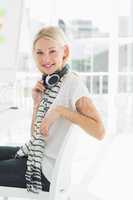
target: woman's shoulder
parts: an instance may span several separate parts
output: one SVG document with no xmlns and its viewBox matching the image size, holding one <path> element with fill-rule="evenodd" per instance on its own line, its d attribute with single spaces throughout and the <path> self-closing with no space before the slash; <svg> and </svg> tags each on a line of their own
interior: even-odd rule
<svg viewBox="0 0 133 200">
<path fill-rule="evenodd" d="M 67 91 L 71 92 L 71 96 L 72 95 L 76 92 L 83 91 L 87 90 L 86 91 L 87 94 L 88 90 L 83 80 L 78 73 L 71 71 L 69 71 L 64 80 L 63 89 L 67 94 Z"/>
<path fill-rule="evenodd" d="M 68 83 L 66 84 L 77 84 L 80 80 L 81 82 L 81 79 L 78 73 L 73 71 L 69 71 L 65 78 L 65 81 Z M 71 85 L 71 86 L 72 86 L 73 85 Z"/>
</svg>

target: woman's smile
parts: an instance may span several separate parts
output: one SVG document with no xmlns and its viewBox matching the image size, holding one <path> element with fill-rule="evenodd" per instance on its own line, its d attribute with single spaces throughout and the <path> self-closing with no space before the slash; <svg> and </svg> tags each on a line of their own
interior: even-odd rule
<svg viewBox="0 0 133 200">
<path fill-rule="evenodd" d="M 46 69 L 52 69 L 53 68 L 55 64 L 42 64 L 42 67 Z"/>
<path fill-rule="evenodd" d="M 50 64 L 43 64 L 42 66 L 45 68 L 51 68 L 53 66 Z"/>
</svg>

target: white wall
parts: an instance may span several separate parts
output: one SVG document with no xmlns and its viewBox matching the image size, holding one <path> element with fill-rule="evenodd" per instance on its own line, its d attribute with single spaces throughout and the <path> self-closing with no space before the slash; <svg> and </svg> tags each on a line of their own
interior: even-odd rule
<svg viewBox="0 0 133 200">
<path fill-rule="evenodd" d="M 17 53 L 19 43 L 20 29 L 22 13 L 22 9 L 23 7 L 22 2 L 23 4 L 22 0 L 0 0 L 0 9 L 3 9 L 5 13 L 3 17 L 3 26 L 1 30 L 0 31 L 0 35 L 4 38 L 4 42 L 2 43 L 0 43 L 0 81 L 13 79 L 15 76 L 16 67 Z"/>
</svg>

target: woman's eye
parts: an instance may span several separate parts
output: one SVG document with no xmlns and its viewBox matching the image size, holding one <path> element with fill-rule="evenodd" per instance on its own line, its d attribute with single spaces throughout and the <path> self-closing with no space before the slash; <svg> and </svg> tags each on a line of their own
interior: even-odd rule
<svg viewBox="0 0 133 200">
<path fill-rule="evenodd" d="M 57 51 L 55 50 L 51 50 L 50 53 L 55 53 Z"/>
<path fill-rule="evenodd" d="M 35 54 L 43 54 L 43 52 L 38 52 Z"/>
</svg>

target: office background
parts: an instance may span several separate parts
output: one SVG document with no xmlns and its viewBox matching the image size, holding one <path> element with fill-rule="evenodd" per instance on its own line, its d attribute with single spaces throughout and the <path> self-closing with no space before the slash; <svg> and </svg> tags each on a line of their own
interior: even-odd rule
<svg viewBox="0 0 133 200">
<path fill-rule="evenodd" d="M 90 91 L 90 96 L 94 102 L 102 117 L 107 131 L 107 135 L 116 136 L 113 150 L 109 155 L 117 159 L 112 160 L 113 164 L 106 167 L 110 174 L 114 163 L 118 163 L 113 172 L 114 176 L 108 188 L 112 186 L 116 178 L 120 182 L 118 175 L 120 171 L 122 160 L 118 161 L 122 156 L 131 151 L 131 144 L 133 125 L 133 4 L 132 0 L 103 0 L 99 1 L 95 0 L 87 0 L 71 1 L 51 0 L 47 1 L 39 0 L 0 0 L 0 116 L 1 122 L 0 129 L 1 138 L 0 145 L 9 144 L 13 145 L 24 143 L 30 135 L 30 127 L 32 108 L 31 89 L 40 76 L 33 61 L 32 54 L 32 43 L 35 33 L 42 27 L 46 25 L 57 25 L 63 29 L 69 38 L 71 49 L 71 60 L 70 64 L 72 69 L 80 75 Z M 127 183 L 121 187 L 126 187 L 125 196 L 118 192 L 118 196 L 123 200 L 131 200 L 130 181 L 127 177 Z M 133 176 L 128 168 L 133 165 L 130 154 L 130 159 L 124 162 L 128 163 L 127 166 L 123 166 L 121 173 L 131 177 Z M 111 195 L 111 190 L 103 194 L 97 187 L 97 192 L 103 199 L 114 199 Z M 107 176 L 103 176 L 103 188 L 106 181 Z M 82 139 L 84 146 L 87 139 L 85 135 Z M 95 146 L 92 145 L 91 150 L 95 153 Z M 92 191 L 97 186 L 92 184 Z M 123 150 L 117 155 L 119 149 Z M 117 146 L 117 138 L 120 138 Z M 130 194 L 128 199 L 126 193 Z M 93 153 L 89 155 L 93 158 Z"/>
</svg>

